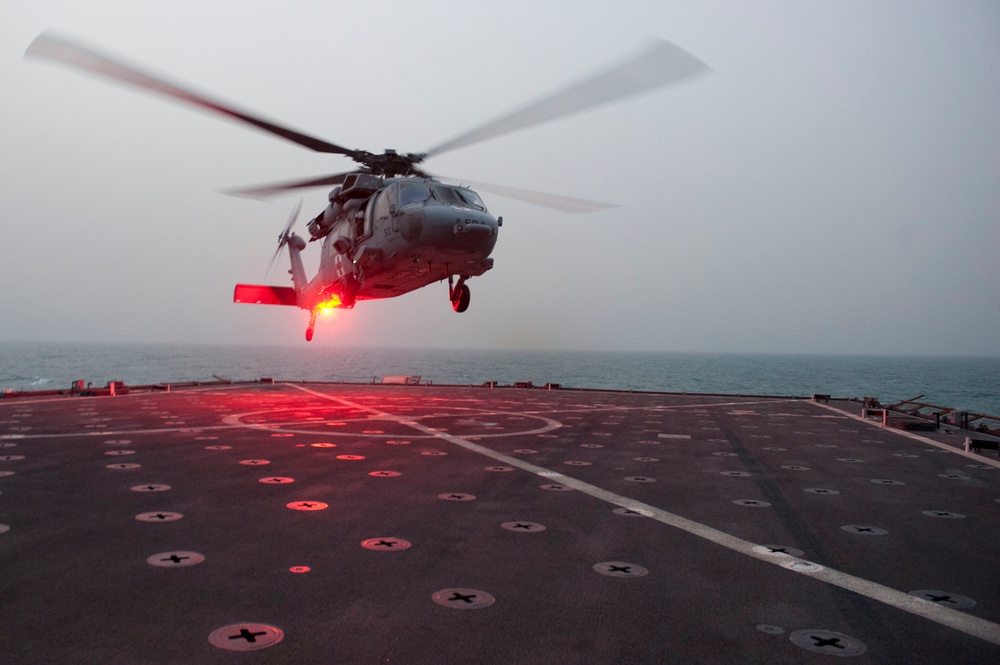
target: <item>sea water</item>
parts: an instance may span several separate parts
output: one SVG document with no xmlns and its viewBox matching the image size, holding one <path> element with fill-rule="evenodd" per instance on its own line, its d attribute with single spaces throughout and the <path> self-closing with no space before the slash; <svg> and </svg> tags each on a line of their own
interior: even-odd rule
<svg viewBox="0 0 1000 665">
<path fill-rule="evenodd" d="M 808 396 L 818 392 L 838 397 L 876 396 L 885 404 L 923 395 L 922 402 L 1000 417 L 1000 358 L 960 357 L 673 353 L 588 351 L 525 351 L 503 350 L 342 348 L 316 345 L 290 347 L 278 346 L 111 344 L 0 342 L 0 391 L 68 389 L 75 379 L 105 387 L 108 381 L 123 381 L 128 385 L 215 380 L 253 380 L 263 377 L 295 381 L 374 382 L 387 375 L 421 376 L 423 381 L 438 384 L 480 385 L 490 380 L 505 384 L 530 381 L 535 385 L 555 384 L 575 388 L 757 395 Z"/>
</svg>

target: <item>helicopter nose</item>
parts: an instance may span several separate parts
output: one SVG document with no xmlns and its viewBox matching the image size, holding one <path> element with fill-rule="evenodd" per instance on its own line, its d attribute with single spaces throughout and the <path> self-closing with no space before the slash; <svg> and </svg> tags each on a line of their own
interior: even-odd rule
<svg viewBox="0 0 1000 665">
<path fill-rule="evenodd" d="M 497 231 L 496 227 L 491 225 L 484 221 L 473 219 L 458 220 L 453 227 L 453 235 L 458 238 L 477 239 L 489 238 L 496 235 Z"/>
<path fill-rule="evenodd" d="M 428 226 L 433 226 L 437 234 L 450 237 L 459 240 L 473 241 L 494 238 L 497 234 L 497 222 L 487 214 L 479 211 L 466 210 L 445 206 L 425 207 L 426 221 Z"/>
</svg>

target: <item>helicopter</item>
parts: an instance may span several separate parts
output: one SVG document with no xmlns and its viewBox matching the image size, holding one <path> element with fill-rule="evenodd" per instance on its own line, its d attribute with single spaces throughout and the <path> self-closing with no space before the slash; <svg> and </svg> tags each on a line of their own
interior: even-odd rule
<svg viewBox="0 0 1000 665">
<path fill-rule="evenodd" d="M 312 341 L 318 313 L 332 308 L 353 308 L 357 301 L 396 297 L 447 278 L 449 299 L 455 312 L 467 311 L 472 296 L 467 282 L 493 268 L 492 254 L 504 218 L 492 216 L 474 188 L 567 212 L 584 213 L 613 208 L 612 204 L 432 175 L 421 167 L 427 158 L 680 81 L 710 70 L 701 60 L 668 41 L 653 38 L 648 46 L 626 61 L 419 153 L 401 153 L 389 148 L 380 154 L 345 147 L 303 133 L 195 92 L 75 41 L 46 31 L 34 39 L 24 55 L 51 60 L 172 98 L 252 126 L 315 151 L 345 156 L 358 164 L 354 170 L 317 177 L 229 190 L 229 194 L 265 198 L 300 189 L 331 185 L 327 207 L 307 223 L 309 242 L 292 231 L 300 213 L 301 201 L 293 211 L 280 235 L 271 266 L 284 248 L 288 248 L 292 286 L 237 284 L 233 294 L 235 303 L 294 306 L 311 312 L 305 338 Z M 319 269 L 309 280 L 300 255 L 312 241 L 321 246 Z"/>
</svg>

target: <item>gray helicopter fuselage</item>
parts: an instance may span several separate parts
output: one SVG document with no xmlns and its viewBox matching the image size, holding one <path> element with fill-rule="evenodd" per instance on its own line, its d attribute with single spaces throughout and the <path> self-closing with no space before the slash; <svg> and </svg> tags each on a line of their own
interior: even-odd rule
<svg viewBox="0 0 1000 665">
<path fill-rule="evenodd" d="M 361 300 L 394 297 L 450 277 L 468 278 L 481 275 L 491 268 L 493 261 L 489 257 L 495 245 L 501 221 L 489 214 L 478 195 L 467 188 L 450 186 L 428 178 L 379 179 L 380 188 L 363 199 L 364 191 L 357 187 L 331 192 L 331 205 L 309 225 L 315 240 L 323 241 L 319 272 L 304 291 L 322 302 L 329 295 L 336 295 L 349 306 L 354 299 Z M 349 199 L 351 193 L 360 195 Z"/>
</svg>

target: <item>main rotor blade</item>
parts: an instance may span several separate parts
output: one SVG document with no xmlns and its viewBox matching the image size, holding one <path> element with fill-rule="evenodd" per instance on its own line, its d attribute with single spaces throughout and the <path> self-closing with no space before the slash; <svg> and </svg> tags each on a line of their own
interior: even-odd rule
<svg viewBox="0 0 1000 665">
<path fill-rule="evenodd" d="M 347 176 L 358 171 L 353 171 L 315 178 L 260 185 L 250 187 L 226 190 L 226 194 L 251 198 L 262 199 L 281 194 L 290 190 L 319 186 L 342 184 Z"/>
<path fill-rule="evenodd" d="M 667 41 L 654 39 L 652 44 L 642 52 L 618 66 L 583 80 L 566 89 L 488 123 L 432 148 L 425 153 L 428 157 L 578 112 L 672 83 L 702 72 L 711 71 L 707 65 L 689 53 Z"/>
<path fill-rule="evenodd" d="M 571 213 L 589 213 L 618 207 L 618 205 L 530 190 L 447 177 L 436 177 L 440 180 L 471 187 L 481 191 L 485 191 L 518 200 Z"/>
<path fill-rule="evenodd" d="M 47 31 L 40 34 L 28 47 L 24 54 L 55 61 L 114 79 L 201 107 L 252 125 L 258 128 L 319 152 L 352 155 L 354 151 L 273 123 L 191 91 L 98 52 L 67 39 L 55 36 Z"/>
</svg>

